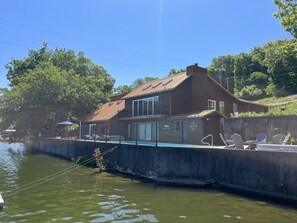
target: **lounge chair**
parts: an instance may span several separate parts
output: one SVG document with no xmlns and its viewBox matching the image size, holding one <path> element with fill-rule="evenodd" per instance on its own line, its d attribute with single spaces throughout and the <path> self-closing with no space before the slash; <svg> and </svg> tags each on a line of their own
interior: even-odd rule
<svg viewBox="0 0 297 223">
<path fill-rule="evenodd" d="M 244 142 L 241 136 L 241 135 L 235 133 L 231 135 L 231 137 L 234 143 L 235 147 L 235 149 L 249 149 L 249 146 L 248 145 L 244 145 Z"/>
<path fill-rule="evenodd" d="M 221 139 L 225 145 L 225 148 L 234 148 L 235 147 L 233 142 L 231 138 L 231 142 L 229 139 L 227 143 L 227 141 L 221 133 L 219 133 L 221 138 Z"/>
<path fill-rule="evenodd" d="M 288 145 L 289 143 L 289 142 L 291 135 L 289 132 L 285 137 L 285 138 L 282 143 L 284 145 Z"/>
<path fill-rule="evenodd" d="M 88 134 L 87 134 L 83 136 L 85 140 L 86 139 L 91 140 L 92 138 L 92 136 Z"/>
<path fill-rule="evenodd" d="M 231 134 L 227 132 L 224 134 L 224 138 L 226 139 L 227 142 L 228 140 L 232 141 Z"/>
<path fill-rule="evenodd" d="M 266 142 L 266 138 L 267 138 L 266 134 L 262 133 L 260 133 L 256 136 L 256 140 L 257 144 L 260 143 L 265 143 Z"/>
<path fill-rule="evenodd" d="M 100 140 L 101 138 L 99 135 L 95 134 L 93 134 L 92 137 L 93 140 Z"/>
<path fill-rule="evenodd" d="M 270 144 L 282 144 L 283 143 L 283 139 L 282 141 L 283 137 L 281 134 L 277 134 L 273 136 L 271 142 L 270 140 Z"/>
</svg>

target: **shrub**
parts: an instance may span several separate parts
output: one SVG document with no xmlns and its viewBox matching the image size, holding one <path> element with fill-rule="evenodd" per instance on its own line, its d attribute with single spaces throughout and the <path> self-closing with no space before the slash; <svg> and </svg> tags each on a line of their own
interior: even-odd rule
<svg viewBox="0 0 297 223">
<path fill-rule="evenodd" d="M 239 93 L 239 97 L 243 99 L 252 100 L 258 99 L 263 97 L 264 95 L 264 94 L 263 90 L 259 89 L 256 85 L 248 85 L 250 86 L 245 86 Z"/>
</svg>

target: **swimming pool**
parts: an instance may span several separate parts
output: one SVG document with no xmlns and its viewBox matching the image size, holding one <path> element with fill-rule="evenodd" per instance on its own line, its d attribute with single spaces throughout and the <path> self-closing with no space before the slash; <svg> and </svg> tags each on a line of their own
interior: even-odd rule
<svg viewBox="0 0 297 223">
<path fill-rule="evenodd" d="M 187 148 L 223 148 L 223 146 L 214 146 L 202 145 L 184 144 L 172 143 L 156 142 L 138 141 L 122 141 L 121 144 L 132 145 L 150 146 L 166 147 L 170 147 Z M 114 142 L 116 141 L 112 141 L 110 142 Z"/>
</svg>

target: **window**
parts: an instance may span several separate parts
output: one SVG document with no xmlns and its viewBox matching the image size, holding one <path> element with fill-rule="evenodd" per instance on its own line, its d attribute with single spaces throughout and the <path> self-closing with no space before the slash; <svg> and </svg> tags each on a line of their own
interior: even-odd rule
<svg viewBox="0 0 297 223">
<path fill-rule="evenodd" d="M 148 98 L 148 115 L 153 115 L 153 101 L 151 97 L 149 100 Z"/>
<path fill-rule="evenodd" d="M 176 124 L 176 131 L 180 131 L 180 121 L 177 121 Z"/>
<path fill-rule="evenodd" d="M 138 101 L 133 101 L 132 106 L 133 115 L 132 113 L 133 116 L 138 116 Z"/>
<path fill-rule="evenodd" d="M 135 140 L 137 136 L 137 140 L 146 141 L 155 141 L 158 134 L 158 123 L 137 123 L 133 124 L 132 125 L 132 131 L 133 131 L 132 135 L 134 136 L 133 139 Z"/>
<path fill-rule="evenodd" d="M 143 113 L 143 101 L 141 100 L 139 101 L 138 102 L 138 114 L 140 117 Z"/>
<path fill-rule="evenodd" d="M 219 110 L 223 115 L 225 112 L 225 106 L 224 101 L 219 101 Z"/>
<path fill-rule="evenodd" d="M 144 99 L 134 100 L 132 104 L 132 115 L 133 117 L 144 116 L 155 115 L 159 114 L 159 106 L 160 108 L 159 101 L 159 96 L 155 96 L 157 97 L 146 98 Z"/>
<path fill-rule="evenodd" d="M 233 103 L 233 113 L 238 112 L 238 105 L 235 103 Z"/>
<path fill-rule="evenodd" d="M 214 100 L 208 100 L 208 110 L 216 110 L 216 101 Z"/>
<path fill-rule="evenodd" d="M 128 138 L 131 138 L 131 124 L 128 124 Z"/>
<path fill-rule="evenodd" d="M 159 101 L 159 97 L 154 97 L 153 100 L 154 100 L 153 105 L 154 103 L 154 114 L 160 114 L 160 109 L 159 108 L 160 106 Z"/>
</svg>

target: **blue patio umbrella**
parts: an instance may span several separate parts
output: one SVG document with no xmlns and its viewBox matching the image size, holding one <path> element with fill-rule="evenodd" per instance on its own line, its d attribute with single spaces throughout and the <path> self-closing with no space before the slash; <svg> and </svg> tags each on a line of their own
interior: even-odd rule
<svg viewBox="0 0 297 223">
<path fill-rule="evenodd" d="M 57 125 L 71 125 L 75 124 L 69 121 L 65 121 L 57 123 Z"/>
</svg>

